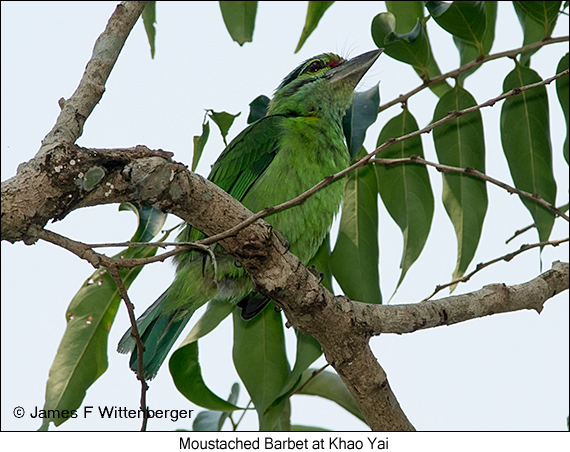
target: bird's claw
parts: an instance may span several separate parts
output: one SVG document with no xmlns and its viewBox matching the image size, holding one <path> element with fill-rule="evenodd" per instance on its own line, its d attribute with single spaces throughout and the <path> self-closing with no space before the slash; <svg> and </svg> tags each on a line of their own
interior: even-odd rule
<svg viewBox="0 0 570 452">
<path fill-rule="evenodd" d="M 315 266 L 312 265 L 307 267 L 310 272 L 318 279 L 319 283 L 320 283 L 323 281 L 324 277 L 324 273 L 318 270 L 317 270 Z"/>
</svg>

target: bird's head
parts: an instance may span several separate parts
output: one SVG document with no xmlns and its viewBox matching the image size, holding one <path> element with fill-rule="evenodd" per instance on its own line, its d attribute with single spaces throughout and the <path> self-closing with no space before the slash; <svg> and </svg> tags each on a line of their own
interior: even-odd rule
<svg viewBox="0 0 570 452">
<path fill-rule="evenodd" d="M 380 55 L 384 49 L 376 49 L 347 60 L 335 54 L 329 53 L 322 54 L 309 59 L 302 63 L 288 75 L 284 79 L 277 89 L 268 109 L 268 115 L 307 116 L 314 116 L 324 118 L 331 118 L 340 122 L 351 102 L 353 91 L 358 83 Z"/>
</svg>

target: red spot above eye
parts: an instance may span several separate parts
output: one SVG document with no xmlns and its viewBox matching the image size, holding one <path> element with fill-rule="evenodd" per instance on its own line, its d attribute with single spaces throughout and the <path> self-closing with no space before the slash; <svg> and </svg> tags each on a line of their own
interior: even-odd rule
<svg viewBox="0 0 570 452">
<path fill-rule="evenodd" d="M 340 58 L 340 59 L 331 60 L 328 65 L 329 67 L 333 68 L 339 66 L 343 61 L 344 63 L 344 59 Z"/>
</svg>

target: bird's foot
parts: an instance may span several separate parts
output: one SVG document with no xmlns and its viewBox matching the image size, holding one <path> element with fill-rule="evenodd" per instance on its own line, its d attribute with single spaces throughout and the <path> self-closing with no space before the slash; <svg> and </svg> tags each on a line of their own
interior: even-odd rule
<svg viewBox="0 0 570 452">
<path fill-rule="evenodd" d="M 323 281 L 324 277 L 324 273 L 318 270 L 317 270 L 315 266 L 312 265 L 307 267 L 307 268 L 318 280 L 320 284 Z"/>
</svg>

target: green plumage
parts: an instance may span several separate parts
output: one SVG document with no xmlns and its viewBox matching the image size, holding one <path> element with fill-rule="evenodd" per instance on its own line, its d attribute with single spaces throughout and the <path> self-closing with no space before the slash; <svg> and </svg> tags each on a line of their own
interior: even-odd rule
<svg viewBox="0 0 570 452">
<path fill-rule="evenodd" d="M 376 50 L 347 61 L 334 54 L 322 54 L 304 62 L 286 77 L 278 88 L 269 106 L 267 115 L 245 129 L 228 145 L 212 168 L 209 179 L 240 201 L 253 212 L 293 199 L 325 178 L 345 168 L 349 163 L 349 155 L 344 140 L 341 124 L 342 118 L 350 105 L 354 88 L 382 51 Z M 222 300 L 243 306 L 252 297 L 258 305 L 260 297 L 253 292 L 253 283 L 246 273 L 220 245 L 214 245 L 218 278 L 214 280 L 213 266 L 207 253 L 200 251 L 190 251 L 176 257 L 177 273 L 171 286 L 138 320 L 138 327 L 145 345 L 143 360 L 146 379 L 153 378 L 194 311 L 212 299 Z M 329 229 L 342 200 L 343 186 L 339 183 L 333 183 L 316 193 L 300 206 L 280 212 L 266 218 L 268 222 L 287 237 L 291 251 L 305 264 L 313 257 Z M 136 371 L 137 361 L 136 347 L 129 328 L 119 343 L 119 352 L 132 352 L 130 367 Z M 180 241 L 194 241 L 204 236 L 188 225 L 179 237 Z"/>
</svg>

